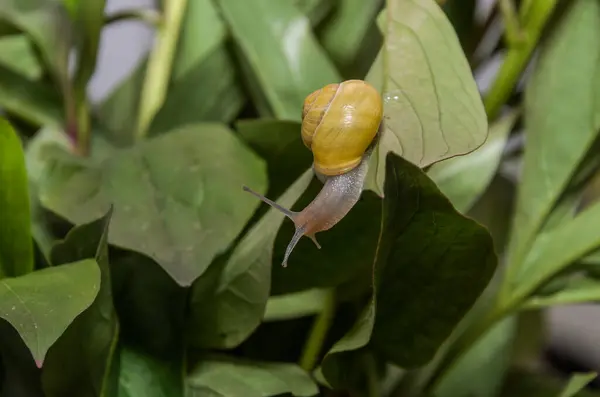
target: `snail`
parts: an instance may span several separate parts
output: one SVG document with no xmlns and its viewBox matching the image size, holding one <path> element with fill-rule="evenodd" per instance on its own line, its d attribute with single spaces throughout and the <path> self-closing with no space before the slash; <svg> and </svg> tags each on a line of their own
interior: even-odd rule
<svg viewBox="0 0 600 397">
<path fill-rule="evenodd" d="M 322 189 L 313 201 L 300 212 L 295 212 L 283 207 L 246 186 L 243 189 L 284 214 L 295 223 L 295 232 L 286 250 L 282 265 L 286 267 L 289 256 L 302 236 L 308 236 L 320 250 L 321 246 L 314 237 L 316 233 L 330 229 L 342 219 L 359 200 L 367 174 L 368 160 L 373 149 L 383 117 L 383 104 L 381 96 L 373 86 L 361 80 L 348 80 L 338 84 L 330 84 L 308 95 L 304 101 L 301 132 L 303 143 L 313 152 L 313 169 L 316 175 L 324 184 Z"/>
</svg>

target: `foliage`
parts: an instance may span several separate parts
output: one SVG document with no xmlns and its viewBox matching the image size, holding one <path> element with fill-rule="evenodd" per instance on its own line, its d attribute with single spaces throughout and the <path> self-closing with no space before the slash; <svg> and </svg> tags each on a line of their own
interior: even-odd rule
<svg viewBox="0 0 600 397">
<path fill-rule="evenodd" d="M 447 0 L 168 0 L 155 10 L 135 10 L 105 16 L 105 0 L 0 0 L 0 162 L 0 339 L 2 396 L 157 396 L 265 397 L 282 395 L 313 396 L 418 397 L 578 396 L 596 374 L 574 374 L 570 382 L 552 381 L 526 364 L 541 360 L 539 311 L 555 305 L 600 301 L 600 223 L 598 140 L 600 129 L 600 3 L 596 0 L 501 0 L 483 21 L 475 14 L 475 1 Z M 362 198 L 339 224 L 318 236 L 322 249 L 302 238 L 285 268 L 279 266 L 295 228 L 283 215 L 242 190 L 243 184 L 297 211 L 309 204 L 323 186 L 311 169 L 312 158 L 299 136 L 303 98 L 326 84 L 364 78 L 381 92 L 385 113 L 381 135 L 372 154 Z M 101 34 L 106 25 L 137 20 L 152 25 L 158 38 L 146 58 L 100 103 L 91 103 L 86 92 L 96 64 Z M 478 86 L 474 77 L 497 53 L 504 56 L 488 90 Z M 491 44 L 484 40 L 499 18 L 504 38 Z"/>
</svg>

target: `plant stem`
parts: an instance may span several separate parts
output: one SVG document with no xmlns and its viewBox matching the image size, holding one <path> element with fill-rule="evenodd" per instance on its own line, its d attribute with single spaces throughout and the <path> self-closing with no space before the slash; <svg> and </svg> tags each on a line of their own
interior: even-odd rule
<svg viewBox="0 0 600 397">
<path fill-rule="evenodd" d="M 323 346 L 327 332 L 332 322 L 335 311 L 335 293 L 331 290 L 327 292 L 322 310 L 315 320 L 303 350 L 300 362 L 301 367 L 308 372 L 312 371 L 316 363 Z"/>
<path fill-rule="evenodd" d="M 493 84 L 484 100 L 485 109 L 489 119 L 492 120 L 496 117 L 502 105 L 505 103 L 512 92 L 522 72 L 526 66 L 536 46 L 542 31 L 558 0 L 538 0 L 532 2 L 529 6 L 529 10 L 527 14 L 527 19 L 521 22 L 523 39 L 516 42 L 509 42 L 509 48 L 503 63 Z"/>
<path fill-rule="evenodd" d="M 368 351 L 364 351 L 362 359 L 367 379 L 367 397 L 379 397 L 381 393 L 380 390 L 380 385 L 379 378 L 377 372 L 376 363 L 372 353 Z"/>
<path fill-rule="evenodd" d="M 505 36 L 507 43 L 511 46 L 517 46 L 521 43 L 523 38 L 522 29 L 520 25 L 519 19 L 514 7 L 513 0 L 499 0 L 498 6 L 502 14 L 505 26 Z"/>
<path fill-rule="evenodd" d="M 163 3 L 163 23 L 157 31 L 157 36 L 156 43 L 149 57 L 148 64 L 140 98 L 140 105 L 138 115 L 138 121 L 136 131 L 136 136 L 138 140 L 144 138 L 154 117 L 164 102 L 171 74 L 172 67 L 184 13 L 187 5 L 187 0 L 165 0 Z"/>
</svg>

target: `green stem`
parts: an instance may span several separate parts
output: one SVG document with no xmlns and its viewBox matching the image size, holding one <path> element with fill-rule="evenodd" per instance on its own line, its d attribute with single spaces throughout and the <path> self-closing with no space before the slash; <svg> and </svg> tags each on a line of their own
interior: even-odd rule
<svg viewBox="0 0 600 397">
<path fill-rule="evenodd" d="M 522 29 L 520 25 L 519 19 L 517 14 L 512 0 L 499 0 L 498 6 L 502 14 L 505 26 L 505 36 L 508 46 L 519 46 L 522 42 L 523 38 Z"/>
<path fill-rule="evenodd" d="M 378 397 L 381 395 L 379 378 L 377 372 L 376 363 L 372 353 L 368 351 L 365 351 L 362 358 L 366 376 L 367 378 L 367 397 Z"/>
<path fill-rule="evenodd" d="M 187 5 L 187 0 L 165 0 L 163 3 L 164 10 L 163 12 L 164 20 L 162 25 L 157 32 L 157 36 L 156 43 L 149 57 L 146 74 L 141 92 L 141 96 L 136 133 L 137 139 L 143 139 L 146 135 L 150 125 L 154 117 L 164 102 L 166 95 L 169 82 L 184 13 Z"/>
<path fill-rule="evenodd" d="M 322 349 L 325 338 L 333 319 L 335 311 L 335 295 L 333 291 L 328 291 L 324 303 L 323 309 L 317 317 L 310 332 L 309 336 L 303 350 L 300 361 L 300 366 L 309 373 L 314 368 L 320 353 Z"/>
<path fill-rule="evenodd" d="M 503 63 L 493 84 L 484 100 L 485 109 L 489 119 L 492 120 L 496 117 L 502 105 L 506 102 L 513 90 L 522 72 L 525 68 L 538 41 L 542 31 L 558 0 L 538 0 L 531 3 L 527 20 L 521 21 L 523 38 L 517 43 L 510 43 L 509 48 Z"/>
</svg>

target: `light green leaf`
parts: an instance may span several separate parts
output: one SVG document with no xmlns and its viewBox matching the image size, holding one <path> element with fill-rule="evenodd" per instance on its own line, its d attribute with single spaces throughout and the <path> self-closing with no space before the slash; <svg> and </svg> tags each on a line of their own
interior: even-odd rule
<svg viewBox="0 0 600 397">
<path fill-rule="evenodd" d="M 323 21 L 325 17 L 327 17 L 337 3 L 337 0 L 293 0 L 295 6 L 309 18 L 313 27 L 319 25 L 321 21 Z M 271 0 L 275 2 L 281 0 Z"/>
<path fill-rule="evenodd" d="M 452 26 L 435 0 L 387 0 L 386 21 L 382 29 L 385 37 L 384 44 L 366 79 L 381 91 L 384 99 L 384 130 L 378 148 L 378 156 L 373 156 L 372 162 L 378 165 L 371 170 L 369 189 L 379 192 L 383 190 L 386 154 L 391 151 L 402 156 L 414 164 L 424 167 L 445 159 L 471 152 L 484 143 L 488 132 L 487 120 L 482 101 L 468 63 Z"/>
<path fill-rule="evenodd" d="M 569 280 L 567 284 L 559 291 L 548 296 L 538 296 L 530 298 L 525 304 L 523 308 L 528 309 L 541 308 L 554 306 L 593 302 L 600 301 L 600 280 L 582 278 L 584 279 L 577 279 Z"/>
<path fill-rule="evenodd" d="M 299 367 L 293 364 L 275 363 L 252 361 L 223 357 L 207 357 L 194 368 L 188 376 L 186 392 L 191 397 L 217 396 L 226 397 L 269 397 L 289 393 L 294 396 L 303 397 L 317 396 L 319 390 L 308 374 Z"/>
<path fill-rule="evenodd" d="M 442 192 L 452 203 L 458 211 L 465 213 L 471 208 L 487 188 L 495 174 L 500 163 L 507 138 L 518 116 L 517 112 L 513 111 L 499 120 L 491 126 L 489 136 L 484 145 L 477 150 L 466 155 L 445 160 L 435 164 L 428 170 L 427 174 L 437 185 Z"/>
<path fill-rule="evenodd" d="M 342 69 L 346 68 L 355 62 L 363 41 L 377 14 L 380 10 L 383 4 L 383 0 L 374 0 L 370 1 L 358 0 L 341 0 L 337 6 L 333 16 L 331 22 L 325 25 L 320 36 L 323 47 L 325 48 L 334 62 Z"/>
<path fill-rule="evenodd" d="M 258 205 L 257 201 L 240 189 L 243 184 L 250 184 L 260 191 L 265 189 L 266 182 L 264 162 L 253 153 L 227 128 L 219 124 L 199 124 L 185 127 L 146 141 L 132 148 L 121 150 L 102 160 L 82 159 L 68 155 L 59 148 L 48 147 L 45 176 L 40 181 L 40 201 L 47 208 L 75 224 L 86 223 L 105 213 L 112 204 L 115 210 L 108 241 L 117 246 L 143 253 L 156 261 L 179 285 L 188 286 L 205 271 L 214 258 L 225 250 L 240 232 Z"/>
<path fill-rule="evenodd" d="M 100 270 L 95 260 L 88 259 L 64 265 L 44 269 L 19 277 L 0 280 L 0 317 L 10 323 L 18 332 L 32 354 L 37 366 L 41 367 L 48 350 L 62 334 L 73 320 L 92 304 L 98 292 L 100 285 Z"/>
<path fill-rule="evenodd" d="M 21 141 L 19 137 L 6 120 L 0 118 L 0 250 L 0 277 L 16 277 L 32 272 L 34 267 L 32 237 L 31 232 L 31 218 L 29 200 L 28 182 L 24 154 Z"/>
<path fill-rule="evenodd" d="M 511 269 L 516 269 L 523 264 L 537 233 L 593 143 L 600 129 L 600 93 L 598 86 L 600 79 L 600 3 L 595 0 L 575 0 L 561 15 L 556 25 L 541 45 L 538 60 L 525 92 L 525 115 L 526 141 L 522 172 L 508 259 Z M 559 243 L 562 247 L 569 251 L 569 246 Z"/>
<path fill-rule="evenodd" d="M 207 298 L 192 291 L 190 330 L 190 341 L 195 347 L 214 348 L 229 348 L 237 346 L 247 338 L 262 320 L 269 295 L 271 282 L 271 267 L 273 260 L 273 245 L 280 226 L 285 218 L 281 212 L 271 209 L 248 232 L 236 247 L 226 263 L 214 296 Z M 312 170 L 307 170 L 283 195 L 279 201 L 280 205 L 289 208 L 303 193 L 313 177 Z"/>
<path fill-rule="evenodd" d="M 437 397 L 493 397 L 498 395 L 503 379 L 511 358 L 511 348 L 515 338 L 516 328 L 516 317 L 507 317 L 493 328 L 473 345 L 468 351 L 443 377 L 433 393 Z"/>
<path fill-rule="evenodd" d="M 313 34 L 308 20 L 290 1 L 254 0 L 247 0 L 242 3 L 236 0 L 219 0 L 218 4 L 247 63 L 248 68 L 256 80 L 260 94 L 265 96 L 274 115 L 279 119 L 292 120 L 300 120 L 303 101 L 308 94 L 328 84 L 339 82 L 340 77 Z M 256 95 L 255 89 L 252 95 Z"/>
<path fill-rule="evenodd" d="M 578 214 L 573 220 L 562 224 L 538 236 L 530 250 L 522 267 L 517 279 L 513 280 L 512 286 L 515 290 L 513 298 L 526 297 L 554 276 L 579 259 L 600 246 L 600 230 L 598 226 L 600 219 L 600 203 L 597 203 Z"/>
<path fill-rule="evenodd" d="M 23 34 L 13 35 L 0 37 L 0 64 L 16 73 L 18 73 L 29 80 L 36 80 L 40 78 L 42 73 L 42 69 L 33 50 L 29 39 Z"/>
<path fill-rule="evenodd" d="M 317 314 L 322 310 L 327 294 L 327 290 L 323 289 L 309 289 L 304 291 L 282 295 L 274 296 L 270 297 L 267 302 L 265 313 L 263 321 L 278 321 L 292 319 Z"/>
<path fill-rule="evenodd" d="M 573 375 L 564 389 L 557 397 L 574 397 L 577 393 L 585 388 L 587 384 L 597 377 L 597 373 L 582 373 Z"/>
<path fill-rule="evenodd" d="M 184 395 L 183 390 L 183 374 L 182 363 L 178 363 L 165 361 L 136 350 L 126 347 L 121 349 L 120 356 L 120 369 L 118 397 L 181 397 Z"/>
</svg>

